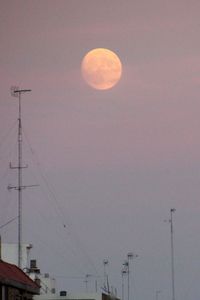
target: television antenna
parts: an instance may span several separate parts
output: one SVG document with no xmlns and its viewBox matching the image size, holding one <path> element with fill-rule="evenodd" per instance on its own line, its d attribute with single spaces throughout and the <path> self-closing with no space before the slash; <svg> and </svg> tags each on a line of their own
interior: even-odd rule
<svg viewBox="0 0 200 300">
<path fill-rule="evenodd" d="M 24 186 L 22 183 L 22 169 L 26 168 L 29 166 L 27 165 L 23 166 L 22 161 L 22 130 L 21 109 L 21 95 L 28 92 L 32 92 L 31 91 L 30 89 L 20 89 L 20 88 L 16 86 L 12 86 L 11 89 L 11 95 L 18 98 L 18 162 L 17 166 L 12 166 L 11 161 L 10 164 L 10 168 L 13 169 L 17 169 L 18 171 L 18 182 L 16 186 L 14 186 L 8 185 L 8 190 L 14 189 L 18 191 L 18 243 L 18 267 L 21 268 L 22 266 L 22 190 L 28 187 L 33 187 L 39 185 L 28 185 Z"/>
</svg>

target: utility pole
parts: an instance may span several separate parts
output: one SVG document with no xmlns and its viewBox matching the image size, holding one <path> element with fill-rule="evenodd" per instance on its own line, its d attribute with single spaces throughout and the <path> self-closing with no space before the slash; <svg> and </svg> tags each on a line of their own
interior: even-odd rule
<svg viewBox="0 0 200 300">
<path fill-rule="evenodd" d="M 8 189 L 13 189 L 18 190 L 18 267 L 21 268 L 22 266 L 22 189 L 26 188 L 22 184 L 22 170 L 23 168 L 27 168 L 27 165 L 25 166 L 22 165 L 22 131 L 21 110 L 21 94 L 28 92 L 32 92 L 31 91 L 30 89 L 20 89 L 16 87 L 12 87 L 14 88 L 11 88 L 11 92 L 12 96 L 18 97 L 18 103 L 19 101 L 18 108 L 18 163 L 17 167 L 13 167 L 10 162 L 10 168 L 13 169 L 17 169 L 18 171 L 18 182 L 17 186 L 8 186 Z"/>
</svg>

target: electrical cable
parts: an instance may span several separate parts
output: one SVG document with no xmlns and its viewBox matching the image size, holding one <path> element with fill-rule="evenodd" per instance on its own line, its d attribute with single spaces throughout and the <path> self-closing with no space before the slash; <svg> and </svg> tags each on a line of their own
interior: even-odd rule
<svg viewBox="0 0 200 300">
<path fill-rule="evenodd" d="M 12 219 L 8 221 L 2 225 L 0 225 L 0 229 L 1 229 L 11 223 L 17 219 L 18 219 L 18 215 L 17 217 L 15 217 Z"/>
<path fill-rule="evenodd" d="M 64 217 L 63 211 L 64 211 L 60 205 L 55 194 L 53 187 L 49 182 L 41 169 L 41 165 L 37 154 L 36 152 L 31 145 L 30 140 L 29 140 L 27 135 L 24 130 L 23 130 L 25 138 L 27 142 L 29 148 L 32 155 L 35 159 L 35 163 L 38 168 L 40 175 L 42 178 L 52 199 L 54 200 L 54 204 L 56 204 L 56 208 L 59 218 L 61 218 L 62 222 L 63 229 L 65 230 L 70 228 L 71 230 L 71 224 L 67 224 L 67 228 L 66 226 L 66 222 L 64 221 L 65 215 Z M 79 247 L 89 263 L 93 268 L 97 276 L 98 274 L 98 272 L 94 263 L 83 247 L 81 242 L 77 235 L 76 236 L 76 243 L 80 244 L 79 245 Z M 75 238 L 75 235 L 74 231 L 73 229 L 73 234 Z M 69 232 L 67 232 L 68 234 L 69 236 Z"/>
</svg>

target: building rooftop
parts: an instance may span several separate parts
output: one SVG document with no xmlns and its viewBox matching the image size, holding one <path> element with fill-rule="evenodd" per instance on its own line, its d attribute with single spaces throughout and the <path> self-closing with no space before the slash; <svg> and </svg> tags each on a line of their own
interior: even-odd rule
<svg viewBox="0 0 200 300">
<path fill-rule="evenodd" d="M 37 283 L 36 283 L 31 279 L 19 268 L 15 265 L 0 260 L 0 283 L 1 283 L 15 287 L 19 289 L 25 290 L 33 294 L 39 294 L 39 288 L 40 288 Z"/>
</svg>

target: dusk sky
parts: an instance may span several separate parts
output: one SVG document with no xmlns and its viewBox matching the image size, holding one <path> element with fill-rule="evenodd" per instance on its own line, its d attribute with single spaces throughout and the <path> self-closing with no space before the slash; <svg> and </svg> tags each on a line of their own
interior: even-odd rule
<svg viewBox="0 0 200 300">
<path fill-rule="evenodd" d="M 109 259 L 109 284 L 118 290 L 118 296 L 121 297 L 121 268 L 128 252 L 134 252 L 140 256 L 130 264 L 131 300 L 154 300 L 159 289 L 159 300 L 171 300 L 170 224 L 163 221 L 170 219 L 170 208 L 176 208 L 173 218 L 174 223 L 175 285 L 176 300 L 198 299 L 200 294 L 200 241 L 199 237 L 200 223 L 200 80 L 200 0 L 106 0 L 64 0 L 33 0 L 0 0 L 0 7 L 0 203 L 0 226 L 17 216 L 17 191 L 7 191 L 7 186 L 17 184 L 17 172 L 9 169 L 9 163 L 17 165 L 17 136 L 18 100 L 10 95 L 10 87 L 14 85 L 33 92 L 22 95 L 23 153 L 23 165 L 28 164 L 28 168 L 23 170 L 23 185 L 38 184 L 38 187 L 23 190 L 23 242 L 34 244 L 31 257 L 37 259 L 41 272 L 49 273 L 56 278 L 58 289 L 70 291 L 85 291 L 84 276 L 91 273 L 88 284 L 89 291 L 94 291 L 94 279 L 98 278 L 98 287 L 102 286 L 103 260 Z M 107 90 L 96 90 L 87 84 L 81 75 L 81 62 L 86 53 L 95 48 L 106 48 L 115 52 L 120 58 L 123 70 L 121 79 L 116 86 Z M 17 242 L 17 219 L 0 230 L 3 242 Z"/>
</svg>

